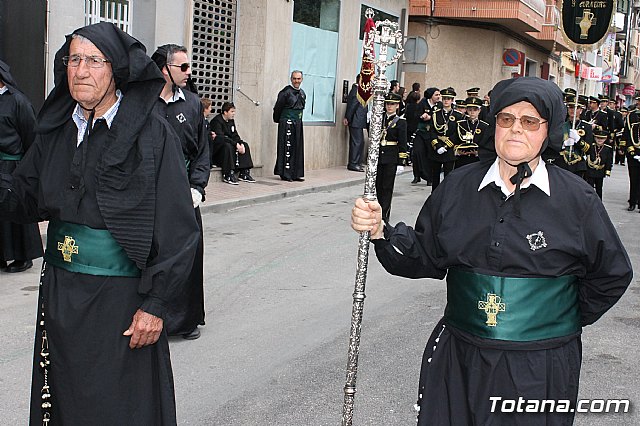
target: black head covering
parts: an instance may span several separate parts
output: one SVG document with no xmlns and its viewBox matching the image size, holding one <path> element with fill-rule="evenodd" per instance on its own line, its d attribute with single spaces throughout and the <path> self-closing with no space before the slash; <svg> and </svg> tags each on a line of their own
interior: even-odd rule
<svg viewBox="0 0 640 426">
<path fill-rule="evenodd" d="M 499 81 L 492 90 L 490 115 L 491 125 L 495 133 L 495 115 L 507 107 L 521 101 L 526 101 L 533 105 L 542 118 L 548 121 L 548 135 L 542 146 L 538 156 L 548 147 L 557 152 L 561 152 L 563 140 L 563 127 L 567 112 L 563 100 L 563 93 L 557 85 L 549 81 L 534 77 L 521 77 Z M 520 187 L 523 180 L 533 174 L 527 162 L 516 164 L 517 172 L 510 180 L 516 185 L 515 202 L 516 213 L 519 217 L 519 209 Z M 492 148 L 495 153 L 495 140 L 491 139 Z"/>
<path fill-rule="evenodd" d="M 110 23 L 99 23 L 77 29 L 73 34 L 81 35 L 93 43 L 110 62 L 116 87 L 121 90 L 124 95 L 112 125 L 96 172 L 98 185 L 96 194 L 100 212 L 107 227 L 114 237 L 140 269 L 144 269 L 150 252 L 155 214 L 155 170 L 152 148 L 139 143 L 138 138 L 157 102 L 165 80 L 158 68 L 147 55 L 143 44 Z M 68 35 L 64 44 L 56 54 L 54 64 L 55 86 L 47 98 L 39 114 L 36 129 L 38 133 L 50 133 L 69 121 L 76 103 L 71 97 L 67 81 L 66 69 L 61 59 L 68 54 L 73 35 Z"/>
<path fill-rule="evenodd" d="M 10 72 L 10 68 L 8 64 L 0 60 L 0 78 L 5 85 L 11 90 L 12 89 L 18 91 L 20 91 L 13 77 Z"/>
</svg>

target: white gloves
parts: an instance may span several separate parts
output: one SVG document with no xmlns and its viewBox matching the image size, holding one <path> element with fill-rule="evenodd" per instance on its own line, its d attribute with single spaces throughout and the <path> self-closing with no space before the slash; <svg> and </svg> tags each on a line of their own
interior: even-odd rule
<svg viewBox="0 0 640 426">
<path fill-rule="evenodd" d="M 396 175 L 398 175 L 404 172 L 404 166 L 400 165 L 398 165 L 396 171 Z"/>
<path fill-rule="evenodd" d="M 197 190 L 193 188 L 191 188 L 191 193 L 192 201 L 194 209 L 199 207 L 201 203 L 203 198 L 201 193 Z"/>
<path fill-rule="evenodd" d="M 638 161 L 640 161 L 640 155 L 637 155 L 633 156 L 634 159 Z"/>
<path fill-rule="evenodd" d="M 563 147 L 567 147 L 575 145 L 580 139 L 580 135 L 578 133 L 575 129 L 570 129 L 569 132 L 569 136 L 563 143 Z"/>
<path fill-rule="evenodd" d="M 438 148 L 436 152 L 439 154 L 443 154 L 447 152 L 447 149 L 445 147 L 442 147 Z"/>
</svg>

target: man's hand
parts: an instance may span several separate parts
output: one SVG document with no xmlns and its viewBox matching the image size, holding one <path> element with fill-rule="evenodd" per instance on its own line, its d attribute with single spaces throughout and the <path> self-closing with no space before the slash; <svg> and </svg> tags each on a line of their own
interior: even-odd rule
<svg viewBox="0 0 640 426">
<path fill-rule="evenodd" d="M 215 132 L 211 131 L 210 134 L 212 139 L 215 139 L 217 135 L 216 134 Z"/>
<path fill-rule="evenodd" d="M 129 346 L 131 349 L 135 349 L 154 344 L 158 341 L 163 327 L 163 320 L 160 318 L 138 309 L 134 315 L 131 324 L 128 329 L 124 331 L 123 336 L 131 336 Z"/>
<path fill-rule="evenodd" d="M 382 212 L 380 204 L 376 201 L 367 202 L 362 198 L 358 198 L 352 210 L 351 219 L 351 226 L 356 232 L 361 233 L 365 231 L 371 231 L 371 239 L 378 239 L 383 237 L 382 216 Z"/>
<path fill-rule="evenodd" d="M 343 120 L 343 124 L 344 126 L 348 126 L 349 125 L 349 121 L 345 118 Z"/>
<path fill-rule="evenodd" d="M 238 143 L 236 144 L 236 148 L 239 154 L 241 155 L 245 154 L 245 149 L 244 144 Z"/>
</svg>

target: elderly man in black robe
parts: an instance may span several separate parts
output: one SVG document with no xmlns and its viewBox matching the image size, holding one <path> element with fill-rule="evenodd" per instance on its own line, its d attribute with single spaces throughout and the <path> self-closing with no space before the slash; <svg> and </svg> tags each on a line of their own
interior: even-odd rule
<svg viewBox="0 0 640 426">
<path fill-rule="evenodd" d="M 55 85 L 38 116 L 35 141 L 14 173 L 0 175 L 0 216 L 26 221 L 49 220 L 45 260 L 41 277 L 34 358 L 30 425 L 79 425 L 176 425 L 174 389 L 167 335 L 162 323 L 169 303 L 183 288 L 185 277 L 191 268 L 199 236 L 178 136 L 156 109 L 164 81 L 156 65 L 148 58 L 143 45 L 108 22 L 76 29 L 54 57 Z"/>
<path fill-rule="evenodd" d="M 273 121 L 278 124 L 277 151 L 276 163 L 274 169 L 274 174 L 279 175 L 282 180 L 289 181 L 304 181 L 304 147 L 303 124 L 302 118 L 306 100 L 306 94 L 300 87 L 303 80 L 303 73 L 295 69 L 291 74 L 291 85 L 287 86 L 280 91 L 273 109 Z"/>
<path fill-rule="evenodd" d="M 453 171 L 426 201 L 413 228 L 402 223 L 392 226 L 382 222 L 379 203 L 357 200 L 352 213 L 352 227 L 359 232 L 370 230 L 379 262 L 392 274 L 412 278 L 447 278 L 447 303 L 443 317 L 434 330 L 425 348 L 419 383 L 417 408 L 419 426 L 470 425 L 567 425 L 572 424 L 577 397 L 582 353 L 581 340 L 582 328 L 594 323 L 619 300 L 632 279 L 632 267 L 628 256 L 600 199 L 584 180 L 561 168 L 546 166 L 540 155 L 547 145 L 558 152 L 563 144 L 563 125 L 566 113 L 561 90 L 553 83 L 532 76 L 500 81 L 493 89 L 491 116 L 495 116 L 495 138 L 487 141 L 496 156 L 495 161 L 480 161 Z M 543 412 L 505 412 L 500 410 L 504 401 L 517 401 L 521 398 L 535 408 L 535 400 L 552 400 L 565 406 Z M 473 225 L 461 226 L 473 211 Z"/>
<path fill-rule="evenodd" d="M 204 266 L 203 262 L 204 244 L 201 213 L 199 207 L 203 200 L 210 173 L 209 141 L 204 116 L 204 108 L 198 96 L 187 89 L 190 84 L 191 69 L 186 47 L 173 44 L 159 46 L 152 58 L 159 68 L 165 80 L 165 84 L 158 100 L 160 111 L 174 129 L 180 140 L 190 186 L 195 217 L 200 229 L 200 239 L 192 269 L 187 280 L 187 285 L 179 296 L 170 302 L 166 315 L 165 326 L 169 335 L 181 335 L 184 339 L 191 340 L 199 338 L 201 333 L 197 326 L 205 324 L 204 297 Z"/>
<path fill-rule="evenodd" d="M 34 135 L 35 113 L 33 107 L 28 99 L 18 88 L 10 72 L 9 66 L 0 60 L 0 173 L 9 174 L 13 172 L 32 143 Z M 6 221 L 0 221 L 0 269 L 10 273 L 22 272 L 33 266 L 32 260 L 43 256 L 43 251 L 39 228 L 36 223 L 23 224 Z M 8 260 L 14 260 L 11 264 L 7 265 Z"/>
</svg>

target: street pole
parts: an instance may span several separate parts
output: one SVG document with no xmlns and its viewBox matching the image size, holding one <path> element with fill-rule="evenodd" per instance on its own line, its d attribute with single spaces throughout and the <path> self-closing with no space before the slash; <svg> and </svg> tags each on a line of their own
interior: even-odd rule
<svg viewBox="0 0 640 426">
<path fill-rule="evenodd" d="M 373 58 L 374 43 L 378 43 L 380 47 L 378 58 L 373 61 L 376 69 L 373 87 L 373 106 L 370 130 L 370 143 L 368 155 L 363 198 L 367 201 L 373 201 L 377 199 L 375 186 L 379 153 L 379 147 L 382 135 L 385 96 L 388 91 L 389 83 L 386 76 L 386 68 L 395 62 L 401 57 L 403 50 L 403 35 L 397 23 L 387 20 L 376 22 L 368 37 L 369 43 L 363 47 Z M 344 390 L 344 400 L 342 416 L 342 426 L 351 426 L 352 422 L 358 363 L 362 319 L 365 295 L 365 290 L 370 242 L 370 231 L 360 233 L 359 239 L 356 276 L 353 300 L 346 379 Z M 388 45 L 396 45 L 396 54 L 387 61 Z M 373 11 L 369 8 L 365 14 L 372 17 Z"/>
</svg>

